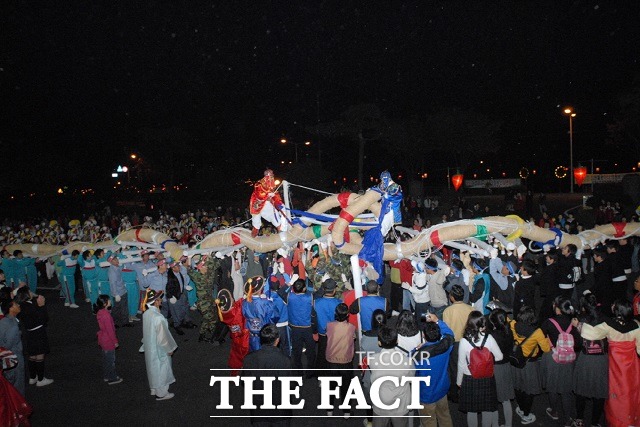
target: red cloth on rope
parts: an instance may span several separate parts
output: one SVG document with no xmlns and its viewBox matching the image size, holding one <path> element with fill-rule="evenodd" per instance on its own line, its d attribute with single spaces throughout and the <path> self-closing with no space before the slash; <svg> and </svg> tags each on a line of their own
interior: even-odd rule
<svg viewBox="0 0 640 427">
<path fill-rule="evenodd" d="M 616 231 L 616 234 L 615 232 L 614 237 L 618 238 L 622 237 L 626 234 L 624 231 L 624 229 L 626 225 L 626 223 L 618 222 L 613 222 L 612 225 Z"/>
</svg>

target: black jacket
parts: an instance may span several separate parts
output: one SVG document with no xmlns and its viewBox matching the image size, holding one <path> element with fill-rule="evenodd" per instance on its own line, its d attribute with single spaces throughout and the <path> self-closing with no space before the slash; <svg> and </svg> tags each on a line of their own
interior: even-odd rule
<svg viewBox="0 0 640 427">
<path fill-rule="evenodd" d="M 291 360 L 281 352 L 279 348 L 267 345 L 263 345 L 261 349 L 254 352 L 250 353 L 244 358 L 242 376 L 247 377 L 256 377 L 254 384 L 254 389 L 258 390 L 264 388 L 264 384 L 260 379 L 261 376 L 275 376 L 276 380 L 273 382 L 272 397 L 273 403 L 276 407 L 280 404 L 281 390 L 281 385 L 277 377 L 292 376 L 291 368 L 292 368 Z M 272 422 L 292 415 L 292 409 L 277 409 L 271 410 L 263 409 L 255 409 L 250 411 L 251 416 L 269 416 L 273 418 L 258 418 L 251 420 L 254 422 Z M 259 408 L 263 403 L 264 397 L 259 395 L 253 397 L 253 403 Z M 289 371 L 268 371 L 275 369 L 286 369 Z"/>
</svg>

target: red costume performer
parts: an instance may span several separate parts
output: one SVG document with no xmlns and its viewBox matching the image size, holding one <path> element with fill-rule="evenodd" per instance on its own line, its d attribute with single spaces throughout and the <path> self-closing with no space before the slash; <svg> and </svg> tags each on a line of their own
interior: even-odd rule
<svg viewBox="0 0 640 427">
<path fill-rule="evenodd" d="M 249 332 L 246 328 L 245 319 L 242 313 L 242 305 L 244 300 L 240 299 L 234 303 L 228 311 L 220 311 L 220 315 L 222 322 L 226 324 L 229 328 L 232 341 L 228 362 L 228 366 L 232 369 L 231 375 L 237 375 L 238 371 L 243 365 L 243 361 L 249 350 Z"/>
<path fill-rule="evenodd" d="M 264 173 L 264 177 L 254 184 L 254 190 L 250 199 L 250 212 L 252 216 L 252 236 L 257 236 L 261 223 L 262 218 L 270 222 L 281 231 L 286 231 L 287 219 L 282 212 L 283 204 L 281 197 L 276 191 L 276 186 L 273 171 L 267 168 Z"/>
</svg>

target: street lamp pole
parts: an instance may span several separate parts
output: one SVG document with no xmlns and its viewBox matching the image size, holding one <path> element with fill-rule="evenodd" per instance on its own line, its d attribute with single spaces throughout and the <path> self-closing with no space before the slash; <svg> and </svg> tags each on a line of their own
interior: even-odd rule
<svg viewBox="0 0 640 427">
<path fill-rule="evenodd" d="M 573 162 L 573 130 L 572 123 L 573 119 L 576 115 L 572 108 L 568 107 L 564 109 L 564 113 L 569 116 L 569 121 L 570 151 L 570 183 L 571 181 L 570 193 L 574 193 L 574 185 Z"/>
<path fill-rule="evenodd" d="M 286 145 L 288 143 L 293 143 L 294 147 L 295 157 L 295 162 L 297 165 L 299 160 L 298 151 L 298 142 L 294 141 L 290 141 L 288 140 L 284 137 L 283 136 L 280 140 L 281 143 Z M 306 146 L 310 146 L 312 142 L 308 141 L 305 141 L 304 144 Z"/>
</svg>

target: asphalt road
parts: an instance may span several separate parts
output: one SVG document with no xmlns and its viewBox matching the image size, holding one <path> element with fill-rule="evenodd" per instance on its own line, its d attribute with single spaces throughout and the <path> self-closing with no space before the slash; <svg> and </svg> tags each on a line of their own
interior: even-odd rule
<svg viewBox="0 0 640 427">
<path fill-rule="evenodd" d="M 81 302 L 78 309 L 65 308 L 55 291 L 42 291 L 46 298 L 50 319 L 48 329 L 51 351 L 46 360 L 46 376 L 55 380 L 52 385 L 39 388 L 27 384 L 27 398 L 34 408 L 32 422 L 34 426 L 139 425 L 205 425 L 250 426 L 249 418 L 230 418 L 229 415 L 249 415 L 247 410 L 222 411 L 214 409 L 219 400 L 217 387 L 209 387 L 211 368 L 225 368 L 229 347 L 228 342 L 220 346 L 198 342 L 198 329 L 186 330 L 183 336 L 173 335 L 179 347 L 173 358 L 173 369 L 177 381 L 169 388 L 176 396 L 171 400 L 158 402 L 150 395 L 145 368 L 144 355 L 138 352 L 142 335 L 142 322 L 136 322 L 134 328 L 121 328 L 116 331 L 121 345 L 116 354 L 116 368 L 124 382 L 110 386 L 102 381 L 101 353 L 96 340 L 97 324 L 88 303 Z M 315 409 L 319 403 L 318 385 L 315 380 L 305 380 L 301 395 L 307 400 L 306 407 L 312 408 L 295 414 L 313 417 L 293 419 L 292 426 L 325 426 L 330 423 L 336 426 L 362 426 L 364 411 L 356 411 L 349 420 L 338 418 L 327 419 L 325 411 Z M 549 404 L 545 395 L 535 398 L 534 411 L 538 419 L 532 426 L 556 425 L 545 415 L 544 408 Z M 456 427 L 466 425 L 466 417 L 451 403 L 450 410 Z M 231 402 L 239 406 L 242 401 L 242 392 L 232 387 Z M 514 410 L 514 425 L 521 425 Z M 199 316 L 196 312 L 193 319 L 199 324 Z"/>
</svg>

